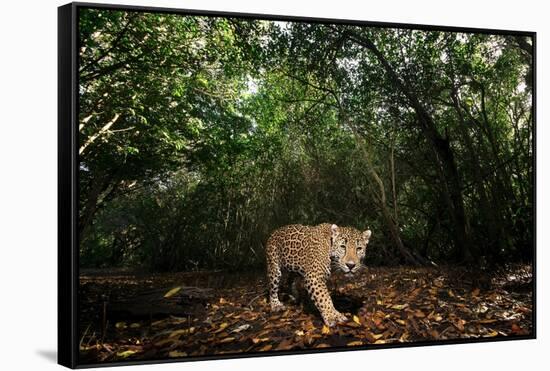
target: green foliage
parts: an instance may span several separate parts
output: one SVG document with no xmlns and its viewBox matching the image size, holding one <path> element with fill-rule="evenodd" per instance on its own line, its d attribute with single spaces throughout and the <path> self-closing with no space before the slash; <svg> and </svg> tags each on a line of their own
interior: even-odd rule
<svg viewBox="0 0 550 371">
<path fill-rule="evenodd" d="M 417 261 L 449 262 L 457 259 L 466 248 L 473 258 L 493 262 L 532 258 L 533 189 L 530 40 L 500 36 L 260 21 L 82 9 L 80 16 L 80 205 L 81 261 L 83 266 L 140 266 L 160 270 L 217 268 L 236 269 L 263 264 L 263 243 L 274 228 L 287 223 L 315 224 L 326 221 L 375 231 L 367 264 L 393 264 L 407 261 L 403 251 L 410 251 Z M 456 233 L 461 223 L 447 205 L 463 207 L 466 247 L 461 246 Z M 455 184 L 444 177 L 447 165 L 459 175 Z M 430 135 L 427 130 L 420 108 L 434 127 Z M 442 152 L 451 156 L 446 163 L 439 157 Z M 364 44 L 370 40 L 380 55 Z M 449 192 L 460 196 L 450 200 Z"/>
</svg>

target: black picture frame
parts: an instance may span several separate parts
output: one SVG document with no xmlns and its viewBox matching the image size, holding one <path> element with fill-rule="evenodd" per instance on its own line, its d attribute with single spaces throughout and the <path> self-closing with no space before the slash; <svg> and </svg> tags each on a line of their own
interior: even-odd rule
<svg viewBox="0 0 550 371">
<path fill-rule="evenodd" d="M 536 321 L 536 183 L 536 82 L 536 53 L 537 49 L 536 32 L 511 30 L 459 27 L 398 23 L 277 15 L 198 10 L 74 2 L 58 7 L 58 319 L 58 363 L 69 368 L 80 368 L 125 365 L 182 362 L 205 360 L 327 352 L 441 345 L 536 339 L 537 328 Z M 484 338 L 425 341 L 397 344 L 365 345 L 352 348 L 346 347 L 255 353 L 193 357 L 186 358 L 137 361 L 124 361 L 89 364 L 80 363 L 78 357 L 78 299 L 77 294 L 79 265 L 78 200 L 79 195 L 78 182 L 79 157 L 78 152 L 78 75 L 79 58 L 78 21 L 79 10 L 86 8 L 172 14 L 270 20 L 366 26 L 371 27 L 412 29 L 433 31 L 466 32 L 485 34 L 527 36 L 533 39 L 533 50 L 532 69 L 533 73 L 532 100 L 533 134 L 532 142 L 533 154 L 533 198 L 535 206 L 533 231 L 535 237 L 533 243 L 533 333 L 528 335 L 519 335 L 512 338 Z"/>
</svg>

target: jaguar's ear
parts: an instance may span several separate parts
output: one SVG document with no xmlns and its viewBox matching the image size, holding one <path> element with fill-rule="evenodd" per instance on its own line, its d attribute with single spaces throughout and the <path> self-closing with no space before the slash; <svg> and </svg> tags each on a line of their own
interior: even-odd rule
<svg viewBox="0 0 550 371">
<path fill-rule="evenodd" d="M 368 230 L 365 230 L 362 234 L 363 239 L 368 243 L 370 238 L 372 234 L 372 231 L 370 229 L 366 229 Z"/>
<path fill-rule="evenodd" d="M 333 240 L 338 236 L 340 232 L 339 231 L 339 227 L 337 225 L 333 224 L 331 226 L 331 237 Z"/>
</svg>

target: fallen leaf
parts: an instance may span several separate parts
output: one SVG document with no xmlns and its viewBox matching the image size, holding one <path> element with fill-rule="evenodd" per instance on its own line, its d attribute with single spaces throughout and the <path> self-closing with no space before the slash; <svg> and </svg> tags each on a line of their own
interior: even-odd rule
<svg viewBox="0 0 550 371">
<path fill-rule="evenodd" d="M 517 310 L 523 313 L 531 313 L 532 311 L 532 310 L 526 307 L 521 306 L 517 308 Z"/>
<path fill-rule="evenodd" d="M 365 344 L 361 341 L 353 341 L 346 344 L 348 346 L 359 346 Z"/>
<path fill-rule="evenodd" d="M 233 337 L 226 337 L 219 341 L 219 343 L 227 343 L 235 340 L 235 338 Z"/>
<path fill-rule="evenodd" d="M 121 358 L 126 358 L 138 352 L 134 350 L 125 350 L 127 351 L 118 352 L 116 355 Z"/>
<path fill-rule="evenodd" d="M 397 305 L 392 305 L 391 308 L 397 310 L 402 310 L 408 307 L 408 304 L 398 304 L 400 305 L 395 304 Z"/>
<path fill-rule="evenodd" d="M 172 338 L 177 337 L 184 334 L 186 334 L 190 331 L 187 329 L 179 329 L 181 330 L 176 330 L 170 333 L 169 338 Z"/>
<path fill-rule="evenodd" d="M 359 318 L 355 315 L 353 315 L 353 317 L 352 317 L 354 322 L 360 325 L 361 323 Z"/>
<path fill-rule="evenodd" d="M 321 332 L 322 334 L 327 335 L 325 334 L 330 334 L 330 328 L 328 326 L 324 325 L 323 326 Z"/>
<path fill-rule="evenodd" d="M 250 329 L 251 325 L 249 324 L 244 324 L 240 326 L 231 331 L 233 333 L 237 333 L 246 330 Z"/>
<path fill-rule="evenodd" d="M 322 343 L 317 345 L 316 344 L 315 348 L 326 348 L 331 347 L 330 345 L 325 343 Z"/>
<path fill-rule="evenodd" d="M 483 324 L 488 324 L 493 323 L 499 321 L 495 319 L 483 319 L 485 320 L 481 320 L 477 321 L 478 323 Z"/>
<path fill-rule="evenodd" d="M 424 313 L 420 310 L 416 310 L 414 313 L 415 316 L 419 318 L 424 318 L 426 316 L 425 313 Z"/>
<path fill-rule="evenodd" d="M 219 328 L 213 332 L 214 334 L 218 333 L 222 331 L 226 328 L 227 328 L 229 324 L 227 322 L 223 322 L 225 323 L 220 324 Z"/>
<path fill-rule="evenodd" d="M 264 337 L 262 338 L 252 338 L 252 342 L 255 344 L 259 344 L 257 343 L 268 341 L 269 339 L 268 337 Z"/>
<path fill-rule="evenodd" d="M 165 346 L 165 345 L 173 343 L 177 341 L 177 340 L 173 338 L 169 338 L 167 339 L 163 339 L 154 343 L 155 346 L 160 348 L 161 347 Z"/>
<path fill-rule="evenodd" d="M 466 322 L 465 320 L 459 319 L 453 322 L 453 323 L 457 329 L 461 332 L 464 332 L 464 325 Z"/>
<path fill-rule="evenodd" d="M 178 357 L 186 357 L 188 354 L 185 352 L 174 350 L 175 351 L 170 351 L 168 354 L 168 356 L 173 358 Z"/>
<path fill-rule="evenodd" d="M 259 349 L 259 351 L 267 351 L 271 350 L 273 346 L 270 344 L 268 344 Z"/>
<path fill-rule="evenodd" d="M 355 328 L 361 327 L 361 324 L 354 321 L 350 321 L 343 324 L 348 327 Z"/>
<path fill-rule="evenodd" d="M 526 335 L 530 332 L 529 331 L 525 329 L 518 325 L 519 324 L 514 323 L 511 327 L 512 331 L 513 334 L 518 335 Z"/>
<path fill-rule="evenodd" d="M 174 295 L 181 290 L 181 285 L 170 290 L 166 293 L 165 292 L 164 298 L 168 298 Z"/>
<path fill-rule="evenodd" d="M 488 333 L 483 335 L 483 337 L 494 337 L 500 334 L 497 331 L 493 330 L 492 331 Z"/>
<path fill-rule="evenodd" d="M 292 339 L 286 339 L 279 343 L 275 349 L 276 350 L 288 350 L 292 349 L 293 345 L 293 343 Z"/>
</svg>

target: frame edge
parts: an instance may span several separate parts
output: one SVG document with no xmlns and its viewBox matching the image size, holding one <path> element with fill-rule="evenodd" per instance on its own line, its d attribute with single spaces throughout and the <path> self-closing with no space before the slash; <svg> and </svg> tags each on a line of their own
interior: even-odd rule
<svg viewBox="0 0 550 371">
<path fill-rule="evenodd" d="M 74 178 L 75 178 L 73 149 L 75 144 L 74 139 L 74 127 L 73 123 L 75 111 L 74 98 L 74 80 L 75 33 L 75 5 L 71 3 L 58 7 L 58 84 L 57 89 L 58 99 L 58 234 L 58 316 L 57 363 L 70 368 L 75 368 L 77 364 L 76 349 L 76 316 L 75 285 L 76 273 L 75 258 L 76 252 L 74 243 L 75 231 L 74 227 L 75 219 L 73 214 L 76 209 L 74 203 Z"/>
</svg>

